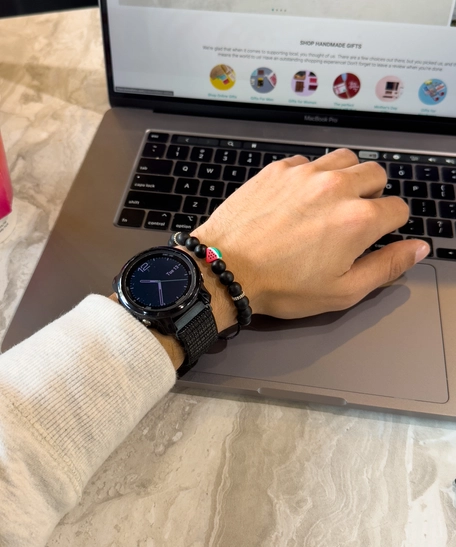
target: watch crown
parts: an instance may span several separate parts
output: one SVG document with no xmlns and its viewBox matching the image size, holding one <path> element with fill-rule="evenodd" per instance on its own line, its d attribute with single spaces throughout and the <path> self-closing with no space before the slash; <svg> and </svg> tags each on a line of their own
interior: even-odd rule
<svg viewBox="0 0 456 547">
<path fill-rule="evenodd" d="M 152 323 L 148 320 L 147 319 L 143 319 L 142 322 L 146 327 L 150 327 Z"/>
</svg>

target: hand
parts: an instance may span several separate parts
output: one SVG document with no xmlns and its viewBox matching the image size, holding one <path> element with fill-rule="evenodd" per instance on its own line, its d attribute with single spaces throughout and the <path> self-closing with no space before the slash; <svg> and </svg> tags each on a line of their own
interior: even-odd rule
<svg viewBox="0 0 456 547">
<path fill-rule="evenodd" d="M 249 298 L 253 312 L 284 318 L 295 318 L 348 308 L 356 303 L 377 287 L 395 279 L 429 253 L 429 246 L 421 240 L 406 240 L 390 244 L 380 250 L 361 256 L 373 243 L 406 223 L 409 215 L 408 205 L 399 197 L 380 197 L 387 180 L 385 171 L 376 162 L 359 163 L 355 154 L 345 149 L 340 149 L 311 162 L 299 155 L 270 164 L 227 199 L 194 234 L 204 245 L 217 247 L 222 251 L 224 260 Z"/>
</svg>

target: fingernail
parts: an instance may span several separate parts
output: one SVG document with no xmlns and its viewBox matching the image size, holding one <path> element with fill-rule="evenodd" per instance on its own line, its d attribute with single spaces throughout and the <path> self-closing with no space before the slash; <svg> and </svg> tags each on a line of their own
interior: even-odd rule
<svg viewBox="0 0 456 547">
<path fill-rule="evenodd" d="M 421 244 L 416 251 L 415 258 L 415 263 L 416 263 L 422 260 L 428 255 L 430 251 L 430 246 L 426 243 Z"/>
</svg>

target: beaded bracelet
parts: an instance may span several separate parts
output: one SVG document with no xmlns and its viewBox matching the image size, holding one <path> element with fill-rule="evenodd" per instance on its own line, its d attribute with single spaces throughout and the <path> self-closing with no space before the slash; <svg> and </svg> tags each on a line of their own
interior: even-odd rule
<svg viewBox="0 0 456 547">
<path fill-rule="evenodd" d="M 190 236 L 190 234 L 183 232 L 178 232 L 173 234 L 168 242 L 168 246 L 175 246 L 180 245 L 185 247 L 199 258 L 205 258 L 207 263 L 210 263 L 213 273 L 217 274 L 222 285 L 226 286 L 229 293 L 237 310 L 237 317 L 238 327 L 237 332 L 230 336 L 224 338 L 228 340 L 235 337 L 239 333 L 242 326 L 247 326 L 251 323 L 252 317 L 252 310 L 249 304 L 249 300 L 244 293 L 240 284 L 234 281 L 234 276 L 232 272 L 226 269 L 226 265 L 222 259 L 222 254 L 218 249 L 201 244 L 198 238 Z"/>
</svg>

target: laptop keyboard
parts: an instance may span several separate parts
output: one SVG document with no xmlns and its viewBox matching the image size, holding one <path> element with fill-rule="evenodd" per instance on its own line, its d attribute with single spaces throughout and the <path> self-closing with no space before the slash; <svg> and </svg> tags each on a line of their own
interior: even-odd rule
<svg viewBox="0 0 456 547">
<path fill-rule="evenodd" d="M 329 152 L 334 148 L 256 141 L 221 139 L 151 132 L 147 132 L 139 160 L 123 200 L 123 206 L 116 222 L 116 226 L 150 230 L 190 231 L 204 222 L 213 211 L 245 182 L 254 176 L 269 163 L 297 154 L 305 156 L 311 161 Z M 383 195 L 396 195 L 405 199 L 409 206 L 411 215 L 406 225 L 382 238 L 373 245 L 372 249 L 378 249 L 391 242 L 407 238 L 418 238 L 426 240 L 432 248 L 429 257 L 456 260 L 456 158 L 445 156 L 432 156 L 370 150 L 353 150 L 361 161 L 377 161 L 386 171 L 389 177 Z"/>
</svg>

